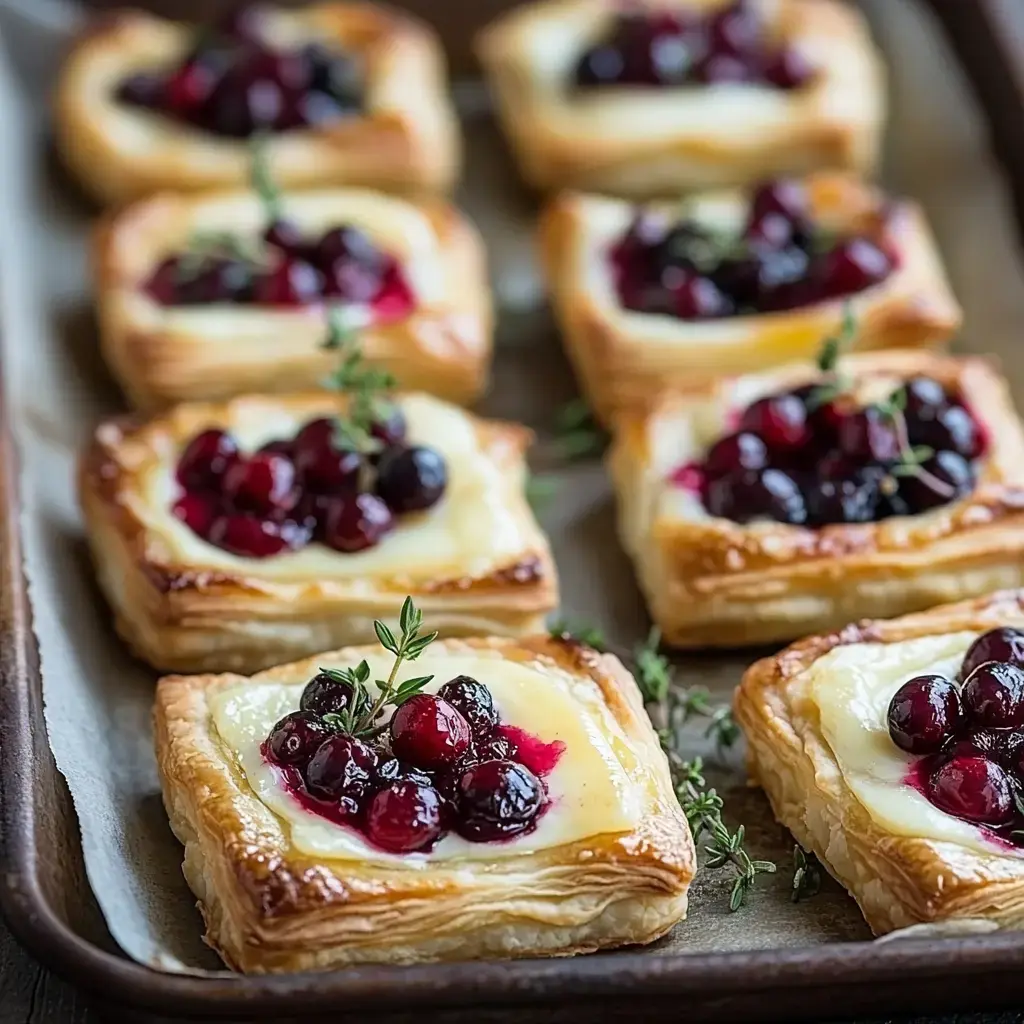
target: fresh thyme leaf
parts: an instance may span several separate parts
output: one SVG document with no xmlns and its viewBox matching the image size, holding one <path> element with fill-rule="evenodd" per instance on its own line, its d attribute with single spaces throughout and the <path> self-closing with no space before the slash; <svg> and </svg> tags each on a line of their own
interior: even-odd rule
<svg viewBox="0 0 1024 1024">
<path fill-rule="evenodd" d="M 566 618 L 560 616 L 549 625 L 549 635 L 554 639 L 571 639 L 600 651 L 604 649 L 606 644 L 604 633 L 599 627 Z"/>
<path fill-rule="evenodd" d="M 533 474 L 528 477 L 525 487 L 526 497 L 535 514 L 539 513 L 548 502 L 557 494 L 559 487 L 559 481 L 552 476 L 542 476 Z"/>
<path fill-rule="evenodd" d="M 850 302 L 845 302 L 843 309 L 843 314 L 839 335 L 827 337 L 823 340 L 817 361 L 819 369 L 824 373 L 837 378 L 832 384 L 838 386 L 838 366 L 839 358 L 844 351 L 848 349 L 856 334 L 856 323 Z"/>
<path fill-rule="evenodd" d="M 354 341 L 357 336 L 357 329 L 345 318 L 343 309 L 335 306 L 328 311 L 327 317 L 328 331 L 320 347 L 330 350 L 339 349 Z"/>
<path fill-rule="evenodd" d="M 606 439 L 604 433 L 597 425 L 585 401 L 579 397 L 567 403 L 560 411 L 556 418 L 557 446 L 562 457 L 571 460 L 594 454 L 602 449 Z"/>
<path fill-rule="evenodd" d="M 667 699 L 672 677 L 672 669 L 667 657 L 658 652 L 660 641 L 660 632 L 655 626 L 650 632 L 644 644 L 640 645 L 635 651 L 636 679 L 645 703 L 659 703 Z"/>
<path fill-rule="evenodd" d="M 792 901 L 796 902 L 813 897 L 820 890 L 821 878 L 820 864 L 814 854 L 806 852 L 800 846 L 795 845 L 793 855 L 795 868 L 793 877 L 792 890 Z"/>
<path fill-rule="evenodd" d="M 400 614 L 399 622 L 401 631 L 405 634 L 410 634 L 415 632 L 420 626 L 422 622 L 422 616 L 415 607 L 412 601 L 411 597 L 407 597 L 403 603 Z"/>
<path fill-rule="evenodd" d="M 385 649 L 397 656 L 400 652 L 398 641 L 389 627 L 384 623 L 379 620 L 374 620 L 374 627 L 378 640 Z"/>
<path fill-rule="evenodd" d="M 262 201 L 269 223 L 279 219 L 282 211 L 281 195 L 271 175 L 267 153 L 268 136 L 264 133 L 258 133 L 252 137 L 250 145 L 250 157 L 251 163 L 250 178 L 253 189 Z"/>
<path fill-rule="evenodd" d="M 434 678 L 433 674 L 428 676 L 416 677 L 402 682 L 394 693 L 389 699 L 388 703 L 393 706 L 397 707 L 409 699 L 422 691 L 425 685 Z"/>
</svg>

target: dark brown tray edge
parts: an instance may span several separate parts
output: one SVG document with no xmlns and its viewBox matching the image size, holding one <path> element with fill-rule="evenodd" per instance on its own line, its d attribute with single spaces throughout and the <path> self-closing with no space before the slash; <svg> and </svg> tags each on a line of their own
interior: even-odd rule
<svg viewBox="0 0 1024 1024">
<path fill-rule="evenodd" d="M 804 949 L 656 957 L 640 953 L 572 960 L 430 966 L 415 968 L 360 968 L 334 974 L 211 979 L 160 973 L 105 951 L 78 936 L 56 913 L 39 880 L 34 795 L 41 757 L 49 756 L 44 730 L 38 662 L 18 536 L 16 454 L 4 403 L 0 398 L 0 542 L 7 557 L 0 561 L 0 828 L 4 867 L 0 907 L 12 932 L 43 964 L 111 1006 L 205 1019 L 238 1017 L 248 1019 L 329 1013 L 334 1021 L 371 1008 L 377 1013 L 410 1008 L 504 1007 L 543 1004 L 568 1021 L 588 1003 L 589 1020 L 608 1019 L 623 1013 L 637 1020 L 637 996 L 642 993 L 645 1017 L 660 1011 L 677 1015 L 683 1005 L 689 1020 L 842 1018 L 858 1012 L 996 1007 L 1019 1003 L 1024 962 L 1024 937 L 1011 935 L 878 946 L 859 942 Z M 1018 213 L 1024 223 L 1024 60 L 1015 65 L 998 30 L 1006 13 L 1002 0 L 923 0 L 939 17 L 980 97 L 994 133 L 994 146 L 1017 191 Z"/>
</svg>

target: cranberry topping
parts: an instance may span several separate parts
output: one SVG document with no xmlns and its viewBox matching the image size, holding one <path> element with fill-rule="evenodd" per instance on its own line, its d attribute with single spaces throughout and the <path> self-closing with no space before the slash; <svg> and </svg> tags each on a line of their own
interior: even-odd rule
<svg viewBox="0 0 1024 1024">
<path fill-rule="evenodd" d="M 741 427 L 760 437 L 769 448 L 777 450 L 802 446 L 809 440 L 810 433 L 807 421 L 807 406 L 799 396 L 791 393 L 782 393 L 757 400 L 745 410 L 741 418 Z"/>
<path fill-rule="evenodd" d="M 173 514 L 190 528 L 194 533 L 204 538 L 208 537 L 213 524 L 220 514 L 220 506 L 217 498 L 204 494 L 192 493 L 183 495 L 174 504 L 172 508 Z"/>
<path fill-rule="evenodd" d="M 276 723 L 269 735 L 267 745 L 268 756 L 278 765 L 297 767 L 304 769 L 320 746 L 327 738 L 330 732 L 319 716 L 308 711 L 301 710 L 290 713 Z"/>
<path fill-rule="evenodd" d="M 296 525 L 262 518 L 248 513 L 233 513 L 218 517 L 210 527 L 207 538 L 212 544 L 241 557 L 258 558 L 269 557 L 298 546 L 305 542 L 305 538 L 297 530 Z"/>
<path fill-rule="evenodd" d="M 1016 665 L 998 662 L 991 662 L 978 665 L 964 680 L 962 697 L 965 715 L 972 726 L 980 728 L 1024 728 L 1024 668 Z"/>
<path fill-rule="evenodd" d="M 179 460 L 177 470 L 177 480 L 186 490 L 193 491 L 217 490 L 229 467 L 238 459 L 238 447 L 233 438 L 222 430 L 210 429 L 195 436 L 186 447 Z"/>
<path fill-rule="evenodd" d="M 376 777 L 378 758 L 373 748 L 359 739 L 340 733 L 326 738 L 308 761 L 304 775 L 309 793 L 321 799 L 339 803 L 343 809 L 352 814 L 358 813 L 364 801 L 370 794 Z"/>
<path fill-rule="evenodd" d="M 353 553 L 375 546 L 388 533 L 394 528 L 394 517 L 388 505 L 377 496 L 366 492 L 333 499 L 328 508 L 323 528 L 324 543 L 338 551 Z"/>
<path fill-rule="evenodd" d="M 572 77 L 578 90 L 610 86 L 649 87 L 673 87 L 743 81 L 757 82 L 787 91 L 803 87 L 814 75 L 804 58 L 793 55 L 789 48 L 777 46 L 755 8 L 746 0 L 737 1 L 704 17 L 673 11 L 626 12 L 617 16 L 607 34 L 579 57 Z"/>
<path fill-rule="evenodd" d="M 300 699 L 300 709 L 318 714 L 338 713 L 349 708 L 352 704 L 354 689 L 351 683 L 339 678 L 338 674 L 321 671 L 305 687 Z M 363 699 L 359 703 L 360 708 L 367 704 L 366 692 L 361 690 Z"/>
<path fill-rule="evenodd" d="M 740 432 L 722 437 L 709 450 L 705 458 L 704 472 L 711 478 L 722 476 L 735 471 L 764 469 L 768 460 L 768 448 L 764 441 L 756 434 L 748 432 Z"/>
<path fill-rule="evenodd" d="M 447 483 L 447 470 L 443 459 L 434 449 L 418 446 L 389 448 L 381 458 L 378 468 L 377 491 L 390 508 L 399 514 L 409 512 L 425 510 L 438 502 L 444 493 Z"/>
<path fill-rule="evenodd" d="M 438 839 L 443 832 L 441 795 L 433 787 L 408 780 L 398 780 L 390 784 L 374 796 L 368 808 L 366 830 L 372 842 L 384 849 L 398 853 L 414 852 L 426 848 Z"/>
<path fill-rule="evenodd" d="M 456 803 L 458 810 L 457 829 L 462 836 L 472 841 L 492 841 L 511 837 L 530 829 L 544 804 L 545 794 L 543 784 L 527 767 L 512 761 L 491 759 L 468 769 L 459 780 L 456 789 Z"/>
<path fill-rule="evenodd" d="M 294 440 L 295 462 L 304 487 L 320 494 L 336 494 L 353 492 L 357 489 L 363 461 L 357 452 L 336 447 L 333 441 L 337 425 L 335 420 L 321 419 L 312 421 L 301 429 Z"/>
<path fill-rule="evenodd" d="M 836 298 L 855 294 L 884 281 L 894 269 L 894 261 L 885 250 L 869 238 L 853 238 L 841 242 L 823 257 L 817 272 L 817 282 L 821 298 Z"/>
<path fill-rule="evenodd" d="M 807 509 L 805 499 L 795 479 L 782 470 L 769 468 L 762 471 L 738 471 L 710 481 L 704 493 L 704 504 L 711 514 L 743 523 L 756 519 L 765 518 L 796 525 L 807 521 Z"/>
<path fill-rule="evenodd" d="M 973 822 L 996 827 L 1008 824 L 1013 819 L 1014 809 L 1012 784 L 1006 772 L 992 760 L 979 755 L 957 755 L 939 766 L 932 774 L 928 784 L 928 796 L 934 804 L 951 815 Z"/>
<path fill-rule="evenodd" d="M 411 762 L 419 767 L 431 770 L 441 769 L 453 762 L 468 749 L 471 736 L 470 727 L 466 719 L 447 701 L 431 694 L 417 694 L 401 705 L 395 713 L 391 721 L 390 731 L 392 748 L 398 757 Z"/>
<path fill-rule="evenodd" d="M 246 459 L 239 459 L 231 466 L 225 475 L 223 486 L 226 497 L 239 509 L 266 515 L 274 511 L 286 512 L 294 508 L 299 496 L 294 465 L 287 456 L 273 453 L 257 453 Z"/>
<path fill-rule="evenodd" d="M 952 741 L 962 726 L 962 712 L 959 693 L 953 683 L 939 675 L 922 675 L 914 678 L 903 684 L 890 701 L 888 713 L 888 725 L 890 737 L 897 746 L 910 753 L 919 754 L 937 753 Z"/>
<path fill-rule="evenodd" d="M 446 701 L 462 715 L 469 725 L 474 736 L 481 737 L 490 733 L 499 724 L 499 715 L 490 692 L 486 686 L 470 676 L 460 675 L 445 683 L 438 692 L 438 697 Z"/>
<path fill-rule="evenodd" d="M 405 440 L 407 432 L 407 421 L 401 409 L 395 405 L 390 405 L 384 409 L 382 415 L 371 425 L 370 432 L 372 437 L 379 441 L 387 448 L 398 446 Z"/>
<path fill-rule="evenodd" d="M 974 641 L 965 655 L 961 667 L 961 678 L 965 679 L 979 666 L 987 662 L 1003 662 L 1024 667 L 1024 631 L 1009 627 L 999 627 L 983 634 Z"/>
</svg>

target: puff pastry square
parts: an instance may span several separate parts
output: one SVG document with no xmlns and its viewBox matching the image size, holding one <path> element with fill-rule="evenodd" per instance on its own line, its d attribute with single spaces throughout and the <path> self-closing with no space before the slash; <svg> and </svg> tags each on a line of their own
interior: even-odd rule
<svg viewBox="0 0 1024 1024">
<path fill-rule="evenodd" d="M 201 431 L 214 426 L 231 432 L 245 452 L 272 440 L 292 438 L 301 424 L 342 411 L 345 400 L 326 393 L 279 397 L 241 397 L 223 404 L 183 404 L 154 420 L 116 419 L 100 424 L 80 460 L 80 500 L 100 582 L 114 610 L 117 629 L 138 655 L 160 669 L 175 671 L 251 671 L 337 645 L 373 641 L 373 618 L 395 623 L 405 596 L 410 594 L 443 637 L 488 634 L 515 636 L 538 631 L 558 600 L 556 573 L 548 545 L 524 499 L 525 452 L 532 435 L 519 425 L 481 420 L 427 395 L 404 395 L 397 401 L 408 422 L 410 444 L 428 444 L 445 458 L 449 482 L 442 501 L 426 512 L 409 515 L 374 548 L 346 555 L 319 544 L 261 559 L 242 558 L 205 542 L 171 513 L 179 491 L 174 472 L 183 447 Z"/>
<path fill-rule="evenodd" d="M 271 8 L 267 14 L 267 38 L 284 47 L 312 42 L 340 45 L 360 56 L 366 66 L 363 115 L 327 121 L 321 125 L 272 134 L 267 143 L 267 159 L 275 181 L 285 188 L 326 185 L 367 185 L 391 191 L 449 190 L 457 176 L 461 147 L 456 116 L 448 98 L 442 47 L 430 28 L 405 14 L 375 4 L 326 2 L 292 10 Z M 193 41 L 194 27 L 136 10 L 123 10 L 95 22 L 79 38 L 65 59 L 55 93 L 55 128 L 58 151 L 80 182 L 99 201 L 109 205 L 166 189 L 189 191 L 244 186 L 250 174 L 250 148 L 246 140 L 219 136 L 118 101 L 116 86 L 130 74 L 173 66 L 186 56 Z"/>
<path fill-rule="evenodd" d="M 699 495 L 672 474 L 700 457 L 710 443 L 727 432 L 731 414 L 761 396 L 819 379 L 816 369 L 799 363 L 765 374 L 723 380 L 687 395 L 667 395 L 648 413 L 622 419 L 608 460 L 618 500 L 620 537 L 634 564 L 652 616 L 668 642 L 682 648 L 725 647 L 790 640 L 808 633 L 836 628 L 867 615 L 898 615 L 1024 583 L 1024 433 L 1002 378 L 984 360 L 902 351 L 853 355 L 842 362 L 844 374 L 866 384 L 873 378 L 898 381 L 924 374 L 959 392 L 988 438 L 988 447 L 978 464 L 976 484 L 967 495 L 917 515 L 899 515 L 873 522 L 832 524 L 816 528 L 763 520 L 742 524 L 708 514 Z"/>
<path fill-rule="evenodd" d="M 602 37 L 623 5 L 589 0 L 548 0 L 518 6 L 486 29 L 478 40 L 478 53 L 489 77 L 501 120 L 525 179 L 538 189 L 575 188 L 637 198 L 677 194 L 683 190 L 748 184 L 765 176 L 806 173 L 826 167 L 870 171 L 876 161 L 885 112 L 883 67 L 862 17 L 852 6 L 832 0 L 753 0 L 773 35 L 796 47 L 816 68 L 816 77 L 804 87 L 789 93 L 751 84 L 650 88 L 606 87 L 575 93 L 569 78 L 582 51 Z M 629 9 L 706 14 L 726 5 L 726 0 L 641 0 Z"/>
<path fill-rule="evenodd" d="M 259 239 L 267 214 L 255 194 L 238 191 L 197 196 L 167 193 L 141 200 L 104 221 L 96 235 L 94 266 L 102 348 L 106 361 L 135 406 L 152 411 L 181 401 L 221 399 L 248 392 L 279 393 L 317 388 L 337 365 L 337 353 L 323 349 L 327 321 L 323 304 L 289 307 L 235 304 L 163 306 L 150 297 L 143 286 L 163 259 L 189 250 L 190 240 L 204 233 L 224 233 L 238 239 Z M 342 312 L 358 329 L 360 350 L 367 363 L 389 371 L 405 390 L 423 390 L 459 404 L 471 404 L 486 387 L 492 350 L 492 310 L 483 243 L 474 227 L 454 207 L 437 200 L 415 202 L 363 189 L 330 189 L 285 195 L 286 216 L 308 237 L 315 238 L 334 227 L 354 226 L 398 262 L 415 298 L 411 313 L 396 319 L 376 320 L 368 306 L 350 306 Z"/>
<path fill-rule="evenodd" d="M 249 972 L 312 970 L 368 962 L 398 963 L 537 956 L 562 956 L 654 940 L 683 918 L 696 857 L 689 829 L 673 793 L 667 764 L 631 676 L 617 659 L 568 642 L 537 637 L 516 641 L 491 638 L 436 642 L 418 662 L 416 671 L 436 676 L 428 691 L 456 675 L 469 674 L 490 686 L 503 719 L 565 745 L 565 753 L 547 782 L 551 803 L 535 830 L 499 843 L 471 844 L 450 834 L 428 853 L 397 855 L 379 852 L 357 833 L 308 812 L 288 791 L 276 787 L 259 751 L 259 741 L 280 714 L 297 707 L 303 683 L 322 666 L 347 667 L 367 656 L 374 672 L 385 667 L 380 648 L 341 650 L 246 678 L 232 675 L 162 678 L 155 709 L 157 756 L 170 823 L 185 847 L 184 872 L 206 920 L 206 939 L 234 969 Z"/>
<path fill-rule="evenodd" d="M 948 340 L 961 325 L 961 311 L 949 287 L 932 235 L 921 208 L 911 200 L 894 200 L 854 176 L 829 172 L 809 176 L 804 182 L 811 219 L 825 231 L 862 233 L 877 240 L 896 255 L 896 267 L 883 282 L 844 299 L 828 300 L 784 311 L 695 320 L 631 311 L 622 305 L 614 284 L 610 249 L 626 232 L 638 211 L 630 203 L 597 196 L 567 193 L 550 203 L 541 224 L 541 250 L 555 315 L 561 329 L 564 344 L 582 388 L 598 418 L 609 421 L 619 412 L 648 404 L 654 394 L 667 388 L 698 386 L 718 376 L 751 372 L 814 356 L 824 336 L 838 332 L 848 305 L 857 323 L 852 349 L 931 346 Z M 737 190 L 696 195 L 684 204 L 652 203 L 650 213 L 673 220 L 680 216 L 713 229 L 740 230 L 750 203 L 750 194 Z"/>
<path fill-rule="evenodd" d="M 886 727 L 886 709 L 893 694 L 907 680 L 926 671 L 954 675 L 967 648 L 978 635 L 998 626 L 1024 627 L 1024 591 L 1008 591 L 887 621 L 869 621 L 797 642 L 776 656 L 756 662 L 745 675 L 734 702 L 736 716 L 748 741 L 748 765 L 752 779 L 764 788 L 778 820 L 851 892 L 875 934 L 915 925 L 959 924 L 963 926 L 1017 928 L 1024 926 L 1024 850 L 988 840 L 977 827 L 942 812 L 903 780 L 913 759 L 893 745 Z"/>
</svg>

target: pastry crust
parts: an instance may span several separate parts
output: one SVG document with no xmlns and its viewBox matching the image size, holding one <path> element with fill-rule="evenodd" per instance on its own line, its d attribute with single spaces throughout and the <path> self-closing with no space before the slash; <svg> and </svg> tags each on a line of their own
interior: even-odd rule
<svg viewBox="0 0 1024 1024">
<path fill-rule="evenodd" d="M 287 826 L 255 795 L 210 721 L 209 698 L 218 691 L 247 681 L 239 676 L 167 677 L 159 682 L 155 711 L 157 757 L 171 826 L 185 846 L 184 873 L 199 901 L 207 927 L 206 940 L 234 970 L 257 973 L 308 970 L 366 962 L 394 963 L 566 955 L 655 940 L 686 915 L 686 891 L 695 869 L 695 851 L 687 824 L 673 793 L 667 762 L 646 715 L 634 680 L 615 657 L 545 636 L 515 641 L 490 638 L 436 644 L 456 666 L 461 653 L 518 661 L 543 675 L 550 684 L 579 700 L 584 692 L 600 701 L 617 724 L 631 760 L 630 781 L 641 801 L 641 816 L 632 831 L 607 832 L 505 858 L 404 863 L 399 857 L 383 863 L 308 858 L 291 846 Z M 355 664 L 366 650 L 338 651 L 259 674 L 251 682 L 298 682 L 309 678 L 323 664 Z M 607 728 L 594 716 L 593 727 Z"/>
<path fill-rule="evenodd" d="M 274 180 L 286 188 L 337 185 L 367 185 L 393 191 L 449 190 L 456 179 L 460 157 L 459 125 L 448 97 L 443 51 L 432 30 L 409 16 L 375 4 L 327 2 L 293 10 L 276 10 L 268 13 L 268 36 L 285 44 L 315 40 L 339 43 L 363 55 L 367 70 L 364 114 L 317 126 L 272 135 L 267 142 L 268 165 Z M 173 64 L 188 52 L 193 28 L 137 10 L 123 10 L 97 20 L 78 39 L 64 62 L 54 97 L 56 142 L 65 162 L 87 190 L 101 203 L 112 204 L 167 189 L 190 191 L 244 186 L 249 180 L 251 159 L 248 141 L 219 136 L 116 101 L 114 86 L 131 73 Z"/>
<path fill-rule="evenodd" d="M 869 172 L 876 163 L 885 114 L 884 68 L 861 14 L 838 0 L 755 0 L 775 35 L 802 50 L 820 70 L 808 87 L 789 93 L 748 85 L 652 89 L 603 87 L 573 96 L 567 82 L 580 52 L 601 35 L 621 5 L 607 0 L 546 0 L 517 7 L 483 30 L 476 49 L 489 77 L 503 125 L 525 179 L 540 190 L 568 187 L 639 199 L 701 188 L 749 184 L 764 177 L 834 168 Z M 721 5 L 723 0 L 639 0 L 637 7 L 709 10 Z"/>
<path fill-rule="evenodd" d="M 824 337 L 839 332 L 847 303 L 857 322 L 853 349 L 930 346 L 947 340 L 961 327 L 961 311 L 950 289 L 924 212 L 913 201 L 895 200 L 850 174 L 823 172 L 805 179 L 810 210 L 815 222 L 830 230 L 864 233 L 877 238 L 898 256 L 899 265 L 885 281 L 845 300 L 826 301 L 788 311 L 701 321 L 684 321 L 668 316 L 632 312 L 623 308 L 613 286 L 608 251 L 627 229 L 637 210 L 627 202 L 579 194 L 564 194 L 549 205 L 541 222 L 541 252 L 553 305 L 565 346 L 583 390 L 597 417 L 609 422 L 618 412 L 644 406 L 661 389 L 697 386 L 721 375 L 752 372 L 815 355 Z M 693 197 L 694 213 L 742 220 L 750 198 L 738 190 Z M 652 210 L 672 211 L 670 203 L 652 204 Z"/>
<path fill-rule="evenodd" d="M 835 524 L 816 529 L 764 521 L 744 525 L 708 515 L 697 495 L 671 482 L 670 474 L 699 455 L 724 430 L 728 411 L 765 394 L 816 379 L 811 365 L 795 364 L 770 373 L 721 381 L 689 395 L 665 395 L 650 413 L 622 419 L 608 460 L 619 504 L 619 534 L 634 563 L 652 615 L 668 643 L 684 648 L 725 647 L 790 640 L 807 633 L 832 629 L 867 615 L 896 615 L 1024 583 L 1024 434 L 1004 381 L 985 360 L 893 351 L 850 356 L 843 360 L 843 372 L 866 384 L 872 377 L 904 379 L 921 373 L 959 390 L 990 440 L 972 494 L 923 514 L 864 524 Z"/>
<path fill-rule="evenodd" d="M 533 435 L 520 425 L 478 419 L 425 395 L 404 395 L 397 400 L 410 422 L 410 439 L 438 447 L 449 464 L 449 492 L 431 512 L 404 517 L 394 533 L 369 552 L 345 556 L 318 544 L 263 560 L 236 557 L 204 542 L 173 517 L 170 506 L 179 490 L 172 474 L 183 446 L 201 430 L 214 426 L 232 431 L 246 449 L 275 437 L 290 437 L 301 423 L 344 409 L 343 398 L 328 393 L 286 396 L 245 396 L 220 404 L 183 404 L 157 419 L 115 418 L 99 425 L 79 464 L 79 495 L 99 579 L 115 613 L 115 627 L 135 653 L 159 669 L 174 671 L 253 671 L 333 646 L 373 641 L 373 618 L 395 623 L 405 595 L 411 595 L 443 637 L 491 633 L 515 637 L 538 631 L 559 600 L 556 573 L 549 547 L 524 497 L 525 453 Z M 467 549 L 463 535 L 491 517 L 496 515 L 501 544 L 492 548 L 490 534 L 472 538 L 477 546 Z M 484 476 L 454 480 L 466 459 Z M 445 430 L 459 430 L 458 448 L 446 452 Z M 382 569 L 377 560 L 401 538 L 402 546 Z"/>
<path fill-rule="evenodd" d="M 238 191 L 197 196 L 167 193 L 141 200 L 102 222 L 96 234 L 94 268 L 102 351 L 110 368 L 136 407 L 151 411 L 182 401 L 219 399 L 245 393 L 280 393 L 317 388 L 336 366 L 339 354 L 322 349 L 326 329 L 323 305 L 284 309 L 254 305 L 160 306 L 142 288 L 163 258 L 185 251 L 196 232 L 229 233 L 242 238 L 257 238 L 264 225 L 265 211 L 255 194 Z M 492 349 L 493 316 L 483 243 L 473 225 L 451 205 L 437 200 L 416 202 L 365 190 L 332 188 L 284 196 L 286 215 L 312 237 L 341 224 L 353 224 L 399 260 L 415 294 L 415 306 L 406 318 L 358 327 L 359 348 L 368 363 L 390 371 L 404 390 L 423 390 L 460 404 L 472 404 L 486 388 Z M 369 319 L 367 307 L 354 307 L 352 314 Z"/>
<path fill-rule="evenodd" d="M 984 854 L 954 842 L 892 834 L 872 817 L 849 788 L 821 727 L 813 703 L 801 695 L 801 678 L 816 661 L 839 646 L 865 643 L 890 645 L 915 638 L 971 631 L 983 632 L 1000 625 L 1024 627 L 1024 590 L 1002 592 L 888 621 L 865 621 L 837 632 L 803 639 L 775 656 L 757 661 L 746 673 L 734 699 L 734 711 L 748 742 L 748 767 L 752 779 L 764 788 L 777 818 L 850 891 L 876 935 L 910 925 L 981 919 L 1003 927 L 1024 927 L 1024 862 L 1019 855 Z"/>
</svg>

